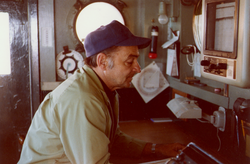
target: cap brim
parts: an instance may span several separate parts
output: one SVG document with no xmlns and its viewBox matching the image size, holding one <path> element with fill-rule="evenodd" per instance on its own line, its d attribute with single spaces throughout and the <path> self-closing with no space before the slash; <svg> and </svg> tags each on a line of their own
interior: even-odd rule
<svg viewBox="0 0 250 164">
<path fill-rule="evenodd" d="M 147 45 L 148 47 L 151 41 L 151 39 L 147 38 L 140 37 L 134 36 L 132 36 L 127 39 L 115 45 L 118 46 L 138 46 L 139 49 L 142 49 L 147 47 Z"/>
</svg>

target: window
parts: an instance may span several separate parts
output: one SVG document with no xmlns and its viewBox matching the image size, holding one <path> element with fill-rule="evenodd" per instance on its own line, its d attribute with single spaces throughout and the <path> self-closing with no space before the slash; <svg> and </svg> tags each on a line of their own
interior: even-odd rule
<svg viewBox="0 0 250 164">
<path fill-rule="evenodd" d="M 95 30 L 101 26 L 101 25 L 105 25 L 109 23 L 113 20 L 116 20 L 124 24 L 124 20 L 123 17 L 118 9 L 112 5 L 108 3 L 102 2 L 95 2 L 88 5 L 81 10 L 76 20 L 75 28 L 78 39 L 82 42 L 84 42 L 84 40 L 88 33 L 89 33 Z"/>
<path fill-rule="evenodd" d="M 0 75 L 7 75 L 11 73 L 10 55 L 10 51 L 9 34 L 9 14 L 7 13 L 0 12 L 0 18 L 1 22 L 0 31 L 0 51 Z"/>
</svg>

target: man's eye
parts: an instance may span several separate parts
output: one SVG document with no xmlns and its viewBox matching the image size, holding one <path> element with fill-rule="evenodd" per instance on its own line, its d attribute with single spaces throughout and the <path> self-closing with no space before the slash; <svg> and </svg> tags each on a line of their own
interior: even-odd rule
<svg viewBox="0 0 250 164">
<path fill-rule="evenodd" d="M 127 61 L 127 63 L 126 61 L 127 65 L 132 65 L 133 63 L 133 59 L 132 61 Z"/>
</svg>

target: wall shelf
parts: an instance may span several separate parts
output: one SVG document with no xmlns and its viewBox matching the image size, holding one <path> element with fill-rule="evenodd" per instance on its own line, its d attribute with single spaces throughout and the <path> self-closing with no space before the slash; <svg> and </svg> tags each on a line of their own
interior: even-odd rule
<svg viewBox="0 0 250 164">
<path fill-rule="evenodd" d="M 225 108 L 229 108 L 229 98 L 224 96 L 223 97 L 223 93 L 216 93 L 214 92 L 214 88 L 209 86 L 201 87 L 196 86 L 184 83 L 185 82 L 182 82 L 178 79 L 171 77 L 169 77 L 168 80 L 170 84 L 170 87 L 186 93 L 193 96 L 204 100 L 217 105 L 221 106 Z"/>
<path fill-rule="evenodd" d="M 61 84 L 61 82 L 42 82 L 41 85 L 41 90 L 44 91 L 49 91 L 54 90 L 57 86 Z"/>
</svg>

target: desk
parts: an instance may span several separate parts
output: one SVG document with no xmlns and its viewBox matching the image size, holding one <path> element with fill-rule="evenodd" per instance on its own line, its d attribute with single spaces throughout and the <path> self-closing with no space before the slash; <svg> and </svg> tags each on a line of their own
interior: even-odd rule
<svg viewBox="0 0 250 164">
<path fill-rule="evenodd" d="M 148 120 L 143 120 L 139 121 L 135 121 L 121 122 L 119 123 L 121 131 L 135 138 L 137 138 L 148 142 L 157 143 L 177 143 L 175 142 L 181 143 L 186 145 L 190 142 L 194 142 L 196 139 L 192 136 L 184 132 L 182 128 L 178 125 L 178 121 L 176 122 L 153 123 L 152 121 Z M 115 157 L 111 157 L 110 162 L 116 164 L 126 164 L 139 163 L 154 160 L 160 160 L 158 159 L 147 158 L 141 159 L 128 159 Z"/>
<path fill-rule="evenodd" d="M 193 141 L 193 137 L 183 131 L 183 130 L 178 124 L 178 122 L 165 122 L 161 123 L 159 122 L 155 123 L 149 120 L 144 120 L 140 121 L 122 122 L 119 123 L 121 131 L 135 138 L 137 138 L 148 142 L 157 143 L 173 143 L 178 142 L 183 144 L 187 144 L 192 141 Z"/>
</svg>

